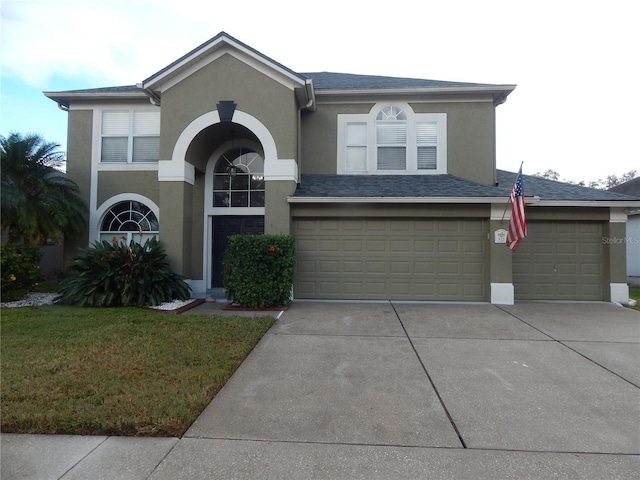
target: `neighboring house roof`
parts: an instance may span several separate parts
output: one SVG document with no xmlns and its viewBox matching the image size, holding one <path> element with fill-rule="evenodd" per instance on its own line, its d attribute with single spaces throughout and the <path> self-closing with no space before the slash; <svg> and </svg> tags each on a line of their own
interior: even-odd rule
<svg viewBox="0 0 640 480">
<path fill-rule="evenodd" d="M 609 191 L 640 197 L 640 177 L 636 177 L 628 181 L 610 188 Z"/>
<path fill-rule="evenodd" d="M 459 199 L 468 198 L 483 199 L 508 198 L 518 173 L 497 170 L 498 185 L 487 185 L 463 179 L 449 174 L 437 175 L 311 175 L 305 174 L 301 175 L 301 181 L 292 197 L 294 202 L 315 199 L 330 199 L 387 198 L 397 200 L 404 198 L 445 199 Z M 523 175 L 525 196 L 530 198 L 539 197 L 539 201 L 586 202 L 639 202 L 639 198 L 602 190 L 549 180 L 535 176 Z"/>
<path fill-rule="evenodd" d="M 628 181 L 610 188 L 609 191 L 638 197 L 640 197 L 640 177 L 637 177 Z M 630 211 L 629 211 L 628 215 L 633 216 L 640 216 L 640 205 Z"/>
<path fill-rule="evenodd" d="M 640 200 L 640 197 L 636 197 L 614 192 L 546 179 L 541 177 L 527 175 L 523 175 L 524 189 L 526 197 L 533 196 L 537 196 L 544 200 L 608 201 L 627 201 Z M 509 172 L 501 170 L 497 170 L 497 176 L 498 182 L 501 186 L 508 187 L 509 191 L 515 182 L 517 173 Z"/>
</svg>

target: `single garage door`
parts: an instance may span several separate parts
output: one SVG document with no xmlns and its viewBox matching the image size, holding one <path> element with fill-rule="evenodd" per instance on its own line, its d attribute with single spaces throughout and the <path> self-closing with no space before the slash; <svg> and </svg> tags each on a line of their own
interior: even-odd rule
<svg viewBox="0 0 640 480">
<path fill-rule="evenodd" d="M 603 240 L 603 222 L 539 221 L 527 222 L 528 235 L 513 254 L 513 271 L 514 295 L 516 299 L 539 300 L 604 300 L 604 285 L 605 260 Z"/>
<path fill-rule="evenodd" d="M 449 300 L 466 301 L 487 301 L 486 259 L 487 238 L 485 221 L 478 219 L 411 219 L 395 218 L 375 219 L 301 218 L 294 221 L 294 232 L 297 242 L 294 294 L 296 298 L 341 299 Z"/>
</svg>

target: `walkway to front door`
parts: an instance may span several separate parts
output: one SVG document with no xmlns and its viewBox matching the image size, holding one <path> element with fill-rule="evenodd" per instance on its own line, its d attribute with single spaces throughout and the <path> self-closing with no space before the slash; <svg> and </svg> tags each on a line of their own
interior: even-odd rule
<svg viewBox="0 0 640 480">
<path fill-rule="evenodd" d="M 227 247 L 229 236 L 237 234 L 264 234 L 264 216 L 260 215 L 255 216 L 221 216 L 215 217 L 213 221 L 212 244 L 212 273 L 211 284 L 212 288 L 219 288 L 223 286 L 222 265 L 223 255 Z"/>
</svg>

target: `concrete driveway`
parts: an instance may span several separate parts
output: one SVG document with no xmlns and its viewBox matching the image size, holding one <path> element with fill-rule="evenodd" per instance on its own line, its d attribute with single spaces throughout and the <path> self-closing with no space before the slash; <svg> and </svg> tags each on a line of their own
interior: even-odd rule
<svg viewBox="0 0 640 480">
<path fill-rule="evenodd" d="M 280 318 L 182 439 L 87 439 L 86 454 L 68 461 L 59 475 L 46 478 L 103 478 L 187 479 L 202 478 L 324 478 L 328 479 L 447 478 L 640 478 L 640 314 L 607 303 L 519 303 L 510 307 L 481 304 L 356 303 L 296 302 Z M 3 478 L 45 478 L 10 475 L 19 470 L 19 447 L 28 444 L 42 456 L 47 436 L 3 436 Z"/>
</svg>

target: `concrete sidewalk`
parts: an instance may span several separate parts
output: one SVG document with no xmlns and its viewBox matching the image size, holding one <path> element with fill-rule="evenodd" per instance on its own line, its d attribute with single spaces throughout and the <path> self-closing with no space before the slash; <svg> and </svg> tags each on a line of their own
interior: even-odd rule
<svg viewBox="0 0 640 480">
<path fill-rule="evenodd" d="M 103 479 L 296 478 L 349 479 L 422 478 L 492 479 L 511 478 L 640 478 L 640 314 L 607 303 L 520 303 L 510 306 L 456 304 L 296 302 L 281 317 L 182 438 L 150 438 L 2 435 L 2 479 Z M 191 313 L 215 311 L 220 306 L 204 304 Z"/>
</svg>

